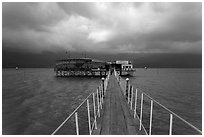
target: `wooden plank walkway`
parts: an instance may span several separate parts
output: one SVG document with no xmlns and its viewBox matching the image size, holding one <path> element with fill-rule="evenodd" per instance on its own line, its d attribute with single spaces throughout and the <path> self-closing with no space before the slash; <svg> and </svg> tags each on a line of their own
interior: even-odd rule
<svg viewBox="0 0 204 137">
<path fill-rule="evenodd" d="M 139 131 L 139 120 L 133 118 L 133 114 L 131 113 L 126 100 L 122 93 L 122 92 L 118 83 L 115 76 L 113 75 L 111 75 L 107 89 L 103 107 L 102 117 L 98 119 L 98 129 L 92 134 L 99 135 L 128 135 L 145 134 L 145 132 L 143 130 Z"/>
</svg>

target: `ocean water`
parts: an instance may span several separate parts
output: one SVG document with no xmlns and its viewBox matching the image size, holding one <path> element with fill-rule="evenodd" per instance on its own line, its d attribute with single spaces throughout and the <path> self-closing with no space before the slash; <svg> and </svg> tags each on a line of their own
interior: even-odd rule
<svg viewBox="0 0 204 137">
<path fill-rule="evenodd" d="M 100 78 L 87 77 L 70 78 L 66 78 L 56 77 L 53 69 L 21 69 L 17 70 L 11 69 L 3 69 L 3 73 L 2 98 L 2 128 L 3 134 L 25 134 L 29 135 L 36 134 L 51 134 L 80 103 L 92 92 L 96 89 L 100 82 Z M 74 132 L 69 132 L 65 134 L 71 134 Z"/>
<path fill-rule="evenodd" d="M 95 91 L 100 82 L 100 78 L 88 77 L 76 77 L 64 78 L 56 77 L 53 69 L 21 69 L 17 70 L 13 69 L 3 69 L 2 74 L 2 128 L 3 134 L 28 135 L 40 134 L 43 135 L 51 134 L 64 120 L 90 93 Z M 131 84 L 138 88 L 140 90 L 146 93 L 177 114 L 200 129 L 202 129 L 202 69 L 137 69 L 133 77 L 129 77 Z M 153 114 L 153 125 L 152 134 L 168 134 L 168 128 L 169 114 L 160 108 L 155 103 Z M 182 125 L 183 123 L 174 118 L 173 129 L 173 133 L 178 134 L 197 134 L 190 130 L 192 129 L 186 130 L 189 128 Z M 149 100 L 144 97 L 144 126 L 148 128 L 149 110 Z M 61 134 L 75 134 L 75 126 L 66 124 Z M 86 127 L 79 132 L 82 134 L 88 134 L 85 123 L 81 123 L 79 128 Z M 87 121 L 83 118 L 87 113 L 83 108 L 80 113 L 82 121 Z"/>
<path fill-rule="evenodd" d="M 140 92 L 139 96 L 138 104 L 140 105 L 141 91 L 147 94 L 178 115 L 201 130 L 202 130 L 202 69 L 137 69 L 133 77 L 129 77 L 130 82 L 133 86 L 138 88 Z M 169 133 L 169 113 L 164 109 L 155 103 L 154 102 L 153 113 L 153 117 L 152 134 L 160 134 L 164 135 Z M 182 122 L 182 121 L 175 117 L 173 117 L 173 134 L 180 134 L 178 135 L 187 134 L 199 134 L 197 132 Z M 146 128 L 149 129 L 150 100 L 144 95 L 144 104 L 143 108 L 144 110 L 143 123 Z M 140 109 L 137 109 L 139 116 Z"/>
</svg>

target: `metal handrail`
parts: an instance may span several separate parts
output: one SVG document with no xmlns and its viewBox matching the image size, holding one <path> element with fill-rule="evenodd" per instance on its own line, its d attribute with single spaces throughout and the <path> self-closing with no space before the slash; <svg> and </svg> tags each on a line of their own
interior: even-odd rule
<svg viewBox="0 0 204 137">
<path fill-rule="evenodd" d="M 57 129 L 55 129 L 55 131 L 50 135 L 54 135 L 66 122 L 76 113 L 74 112 L 78 112 L 77 111 L 87 100 L 92 94 L 93 93 L 89 94 L 87 98 L 85 99 L 84 100 L 71 114 L 59 125 Z"/>
<path fill-rule="evenodd" d="M 97 89 L 97 92 L 94 92 L 88 95 L 80 104 L 64 121 L 53 131 L 51 135 L 53 135 L 57 133 L 70 118 L 74 115 L 75 115 L 76 130 L 76 134 L 79 135 L 78 117 L 78 113 L 77 112 L 86 101 L 87 103 L 88 120 L 89 126 L 89 132 L 90 136 L 91 134 L 94 129 L 94 126 L 96 130 L 97 129 L 97 125 L 96 118 L 99 117 L 100 117 L 100 109 L 102 109 L 103 99 L 106 93 L 107 88 L 110 75 L 110 72 L 108 72 L 108 74 L 106 78 L 104 79 L 102 79 L 102 85 L 101 83 Z M 90 97 L 93 96 L 94 115 L 94 120 L 92 124 L 89 122 L 91 122 L 90 117 L 89 99 L 89 97 Z M 98 107 L 98 113 L 96 113 L 95 98 L 95 93 L 97 96 L 97 102 L 96 100 Z"/>
<path fill-rule="evenodd" d="M 194 129 L 198 132 L 202 134 L 202 131 L 200 130 L 196 127 L 187 121 L 177 114 L 166 107 L 151 97 L 147 94 L 143 92 L 142 91 L 143 94 L 147 96 L 147 97 L 155 102 L 169 112 L 181 120 Z"/>
<path fill-rule="evenodd" d="M 200 130 L 196 127 L 184 119 L 180 116 L 163 105 L 151 97 L 147 94 L 141 91 L 140 90 L 141 94 L 141 100 L 140 115 L 140 119 L 139 117 L 136 113 L 137 105 L 137 91 L 140 91 L 136 89 L 138 88 L 136 88 L 135 95 L 135 107 L 133 111 L 134 111 L 134 119 L 137 115 L 137 119 L 138 118 L 140 122 L 140 128 L 139 126 L 140 131 L 142 126 L 147 135 L 147 132 L 145 128 L 142 123 L 142 112 L 143 98 L 143 94 L 148 97 L 151 101 L 150 112 L 150 118 L 149 131 L 149 135 L 151 135 L 152 121 L 153 102 L 154 102 L 163 108 L 170 113 L 170 119 L 169 132 L 170 136 L 172 133 L 173 115 L 180 119 L 181 120 L 195 130 L 201 134 L 202 134 L 202 131 Z M 127 89 L 127 95 L 128 93 L 127 97 L 128 97 L 127 103 L 130 104 L 130 108 L 132 111 L 133 96 L 134 92 L 133 94 L 133 85 L 132 88 L 132 92 L 129 90 L 131 90 L 130 87 L 131 86 L 128 82 L 129 79 L 127 79 L 126 84 L 127 87 L 125 88 L 122 87 L 121 78 L 118 74 L 119 73 L 115 72 L 116 79 L 117 79 L 121 88 L 122 89 L 120 90 L 125 90 L 124 92 L 124 96 Z M 131 93 L 131 98 L 130 96 Z"/>
</svg>

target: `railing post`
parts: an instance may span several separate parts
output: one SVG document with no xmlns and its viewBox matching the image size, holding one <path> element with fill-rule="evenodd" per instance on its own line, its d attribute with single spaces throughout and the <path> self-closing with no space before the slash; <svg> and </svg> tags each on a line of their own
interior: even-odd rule
<svg viewBox="0 0 204 137">
<path fill-rule="evenodd" d="M 99 98 L 99 105 L 101 109 L 101 95 L 100 88 L 100 84 L 98 88 Z"/>
<path fill-rule="evenodd" d="M 106 93 L 108 82 L 108 78 L 106 78 L 106 80 L 105 85 L 106 83 L 105 88 L 105 95 Z"/>
<path fill-rule="evenodd" d="M 132 85 L 131 96 L 131 107 L 130 107 L 132 111 L 132 109 L 133 97 L 133 87 Z"/>
<path fill-rule="evenodd" d="M 104 96 L 105 88 L 105 84 L 104 86 L 105 78 L 102 78 L 102 88 L 103 94 Z"/>
<path fill-rule="evenodd" d="M 128 91 L 128 105 L 130 102 L 130 91 L 132 87 L 133 86 L 129 86 Z"/>
<path fill-rule="evenodd" d="M 143 103 L 143 92 L 141 95 L 141 104 L 140 117 L 140 125 L 139 130 L 141 130 L 142 124 L 142 115 Z"/>
<path fill-rule="evenodd" d="M 152 124 L 152 120 L 153 110 L 153 101 L 151 99 L 151 105 L 150 116 L 150 120 L 149 131 L 149 135 L 151 135 Z"/>
<path fill-rule="evenodd" d="M 129 78 L 126 78 L 126 87 L 124 95 L 127 96 L 129 87 Z"/>
<path fill-rule="evenodd" d="M 101 89 L 102 101 L 102 105 L 104 101 L 104 96 L 103 85 L 101 83 Z"/>
<path fill-rule="evenodd" d="M 169 135 L 172 135 L 172 128 L 173 120 L 173 116 L 174 115 L 170 114 L 170 122 L 169 131 Z"/>
<path fill-rule="evenodd" d="M 91 94 L 93 95 L 93 102 L 94 114 L 94 119 L 95 129 L 97 129 L 97 125 L 96 116 L 96 112 L 95 99 L 95 93 Z"/>
<path fill-rule="evenodd" d="M 79 135 L 79 131 L 78 120 L 78 115 L 76 111 L 75 115 L 75 119 L 76 127 L 76 131 L 77 135 Z"/>
<path fill-rule="evenodd" d="M 107 78 L 105 78 L 104 83 L 104 95 L 106 95 L 106 91 L 107 83 Z"/>
<path fill-rule="evenodd" d="M 137 103 L 137 90 L 136 88 L 135 95 L 135 104 L 134 115 L 134 119 L 136 117 L 136 113 Z"/>
<path fill-rule="evenodd" d="M 91 136 L 91 123 L 90 116 L 89 103 L 89 99 L 87 99 L 87 106 L 88 118 L 89 129 L 89 133 Z"/>
<path fill-rule="evenodd" d="M 106 81 L 105 94 L 106 94 L 108 83 L 109 79 L 109 75 L 106 80 Z"/>
<path fill-rule="evenodd" d="M 100 86 L 101 86 L 100 84 L 99 88 L 99 92 L 100 100 L 99 98 L 100 104 L 101 110 L 102 108 L 102 94 Z"/>
<path fill-rule="evenodd" d="M 102 110 L 102 97 L 101 86 L 100 88 L 101 84 L 99 87 L 100 99 L 100 106 Z"/>
<path fill-rule="evenodd" d="M 100 110 L 99 97 L 99 92 L 97 88 L 97 103 L 98 109 L 97 107 L 98 115 L 100 118 Z"/>
</svg>

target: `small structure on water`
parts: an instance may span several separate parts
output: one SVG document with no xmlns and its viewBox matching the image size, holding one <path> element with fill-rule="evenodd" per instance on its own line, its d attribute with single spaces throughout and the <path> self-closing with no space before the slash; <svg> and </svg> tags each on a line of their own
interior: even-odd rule
<svg viewBox="0 0 204 137">
<path fill-rule="evenodd" d="M 89 58 L 67 58 L 69 59 L 58 60 L 57 59 L 55 68 L 56 76 L 106 76 L 108 71 L 109 71 L 109 65 L 108 63 L 104 61 L 96 60 Z"/>
<path fill-rule="evenodd" d="M 130 61 L 119 60 L 114 62 L 112 64 L 112 67 L 113 65 L 117 73 L 121 76 L 129 75 L 133 76 L 133 75 L 135 71 L 135 68 L 134 70 L 133 65 L 131 61 Z"/>
<path fill-rule="evenodd" d="M 133 75 L 133 74 L 135 71 L 135 69 L 134 69 L 131 61 L 119 61 L 107 62 L 93 59 L 89 58 L 67 58 L 69 59 L 57 60 L 56 63 L 55 68 L 56 76 L 106 76 L 109 70 L 115 69 L 118 74 L 122 76 L 129 75 Z"/>
</svg>

